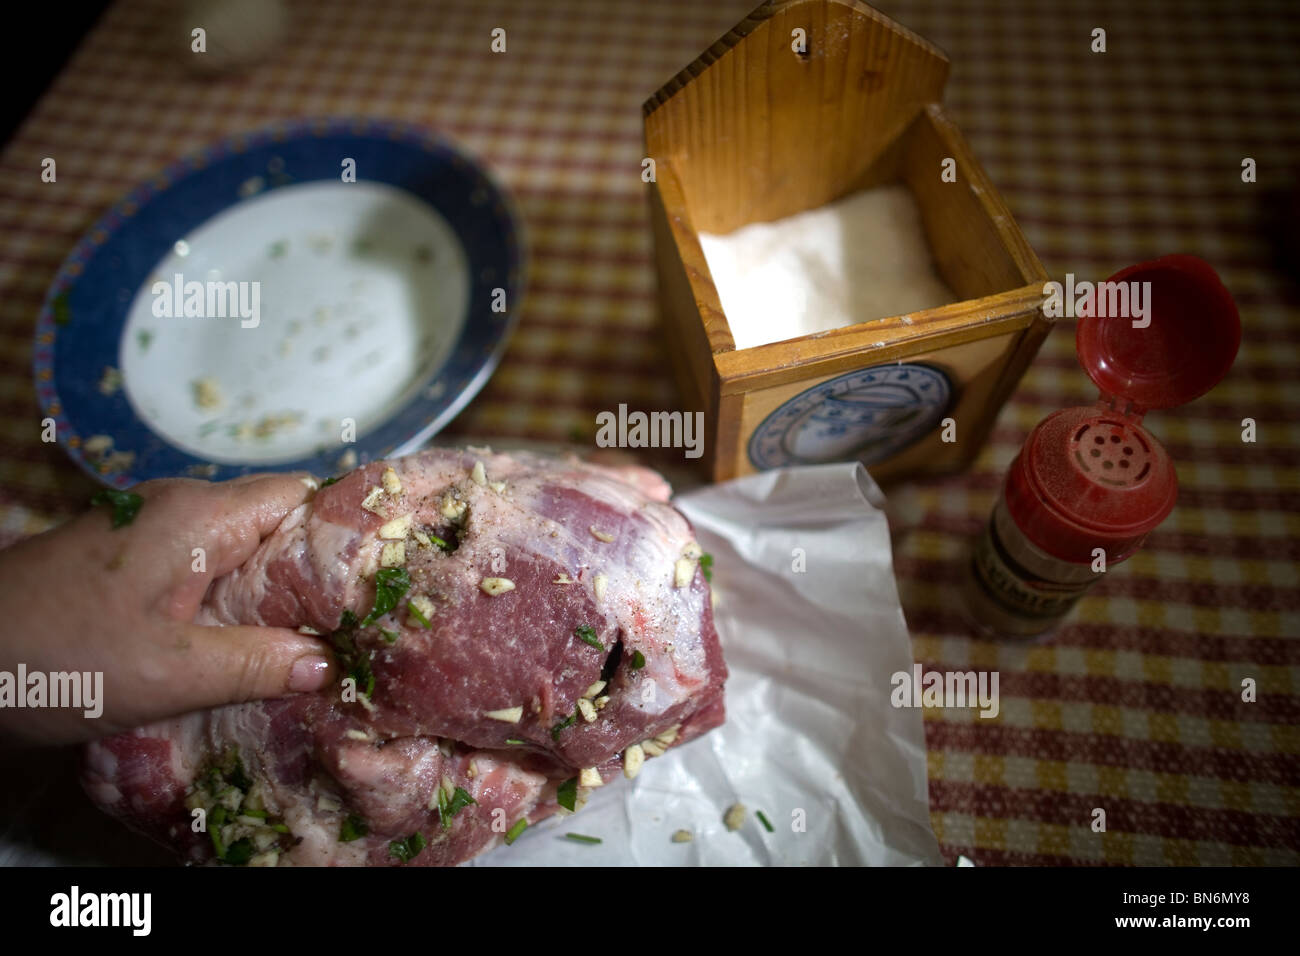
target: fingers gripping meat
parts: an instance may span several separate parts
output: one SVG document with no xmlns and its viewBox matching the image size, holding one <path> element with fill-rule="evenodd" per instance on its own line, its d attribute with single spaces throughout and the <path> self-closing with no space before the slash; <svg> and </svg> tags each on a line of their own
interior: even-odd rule
<svg viewBox="0 0 1300 956">
<path fill-rule="evenodd" d="M 369 464 L 321 490 L 290 516 L 243 567 L 213 584 L 200 615 L 204 623 L 306 626 L 332 636 L 345 680 L 321 693 L 222 708 L 97 742 L 87 750 L 87 790 L 107 811 L 199 862 L 455 864 L 491 847 L 521 821 L 536 822 L 613 778 L 721 723 L 725 668 L 712 618 L 709 592 L 690 525 L 667 501 L 667 486 L 650 472 L 532 456 L 432 450 L 402 459 Z M 215 817 L 218 825 L 195 832 L 194 819 Z"/>
</svg>

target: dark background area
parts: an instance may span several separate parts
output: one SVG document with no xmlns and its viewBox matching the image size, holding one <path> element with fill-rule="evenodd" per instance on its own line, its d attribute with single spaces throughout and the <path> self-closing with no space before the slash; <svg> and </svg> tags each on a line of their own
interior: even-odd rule
<svg viewBox="0 0 1300 956">
<path fill-rule="evenodd" d="M 49 86 L 85 36 L 110 4 L 109 0 L 86 0 L 82 2 L 34 5 L 16 4 L 6 8 L 5 17 L 9 46 L 3 70 L 5 95 L 0 100 L 0 143 L 7 143 L 36 102 Z"/>
</svg>

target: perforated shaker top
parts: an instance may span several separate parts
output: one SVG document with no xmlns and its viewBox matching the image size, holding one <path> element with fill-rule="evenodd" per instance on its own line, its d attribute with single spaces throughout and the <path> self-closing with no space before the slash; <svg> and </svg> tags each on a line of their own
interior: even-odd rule
<svg viewBox="0 0 1300 956">
<path fill-rule="evenodd" d="M 1186 403 L 1210 390 L 1230 369 L 1240 343 L 1240 320 L 1232 298 L 1210 265 L 1193 256 L 1167 256 L 1124 269 L 1109 278 L 1105 295 L 1095 289 L 1088 300 L 1090 314 L 1080 318 L 1075 339 L 1080 363 L 1101 391 L 1097 404 L 1063 410 L 1048 417 L 1034 429 L 1010 470 L 1006 490 L 1007 505 L 1018 526 L 1041 550 L 1067 561 L 1089 562 L 1100 547 L 1110 563 L 1121 560 L 1140 547 L 1145 536 L 1168 516 L 1178 496 L 1174 465 L 1160 443 L 1140 425 L 1145 411 Z M 1129 307 L 1117 315 L 1103 314 L 1127 298 Z M 1125 293 L 1111 295 L 1122 283 Z"/>
</svg>

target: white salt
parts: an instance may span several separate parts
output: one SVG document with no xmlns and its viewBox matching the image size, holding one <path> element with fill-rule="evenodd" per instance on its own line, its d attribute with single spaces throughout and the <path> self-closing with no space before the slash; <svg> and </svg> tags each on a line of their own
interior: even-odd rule
<svg viewBox="0 0 1300 956">
<path fill-rule="evenodd" d="M 746 225 L 726 235 L 700 234 L 700 241 L 738 350 L 885 317 L 905 314 L 955 302 L 958 298 L 936 273 L 915 201 L 906 186 L 894 185 L 863 191 L 822 207 L 776 221 Z"/>
</svg>

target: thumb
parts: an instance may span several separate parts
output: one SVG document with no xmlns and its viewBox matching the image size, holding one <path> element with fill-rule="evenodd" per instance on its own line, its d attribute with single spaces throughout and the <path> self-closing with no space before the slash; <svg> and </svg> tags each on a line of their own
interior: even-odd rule
<svg viewBox="0 0 1300 956">
<path fill-rule="evenodd" d="M 337 674 L 332 656 L 324 642 L 291 629 L 240 625 L 224 626 L 189 625 L 187 633 L 190 643 L 189 664 L 172 684 L 176 698 L 173 709 L 175 713 L 297 693 L 316 691 L 330 684 Z"/>
</svg>

